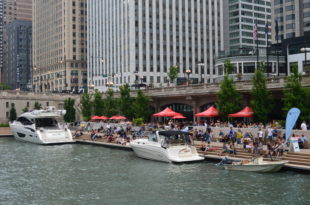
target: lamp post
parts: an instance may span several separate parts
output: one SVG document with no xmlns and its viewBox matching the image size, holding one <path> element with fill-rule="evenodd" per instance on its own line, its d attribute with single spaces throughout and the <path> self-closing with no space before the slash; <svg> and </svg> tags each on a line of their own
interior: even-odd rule
<svg viewBox="0 0 310 205">
<path fill-rule="evenodd" d="M 36 85 L 35 87 L 34 82 L 36 82 L 36 80 L 34 80 L 34 74 L 36 74 L 37 68 L 34 64 L 32 71 L 31 76 L 32 74 L 31 78 L 31 82 L 32 90 L 31 88 L 32 92 L 33 92 L 37 91 L 35 89 Z"/>
<path fill-rule="evenodd" d="M 190 75 L 192 71 L 190 69 L 186 69 L 185 73 L 187 74 L 187 85 L 189 85 L 189 75 Z"/>
<path fill-rule="evenodd" d="M 201 67 L 200 72 L 200 82 L 202 85 L 203 81 L 203 76 L 202 78 L 203 71 L 202 73 L 203 69 L 203 65 L 204 66 L 206 65 L 202 62 L 198 62 L 197 66 L 200 66 Z"/>
<path fill-rule="evenodd" d="M 305 48 L 301 48 L 300 51 L 305 53 L 305 60 L 303 64 L 303 72 L 305 72 L 305 68 L 307 64 L 307 53 L 308 51 L 309 53 L 310 49 L 309 47 L 303 47 Z"/>
<path fill-rule="evenodd" d="M 68 86 L 67 81 L 67 77 L 66 62 L 66 57 L 65 54 L 63 60 L 60 61 L 61 64 L 64 64 L 64 70 L 62 75 L 60 76 L 63 77 L 64 77 L 65 90 L 67 93 L 67 88 Z"/>
<path fill-rule="evenodd" d="M 110 88 L 115 84 L 110 80 L 106 83 L 106 85 L 109 89 Z"/>
<path fill-rule="evenodd" d="M 94 68 L 93 63 L 92 63 L 90 75 L 91 78 L 88 82 L 88 90 L 91 94 L 94 90 L 95 88 L 93 77 L 94 77 L 93 72 L 94 74 Z M 101 63 L 104 63 L 104 61 L 103 57 L 90 56 L 92 60 L 93 59 L 99 59 L 100 64 Z"/>
</svg>

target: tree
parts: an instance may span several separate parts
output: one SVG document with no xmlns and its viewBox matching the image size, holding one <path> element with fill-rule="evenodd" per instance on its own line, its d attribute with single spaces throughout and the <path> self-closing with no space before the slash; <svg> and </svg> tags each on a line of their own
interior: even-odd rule
<svg viewBox="0 0 310 205">
<path fill-rule="evenodd" d="M 0 90 L 8 90 L 12 88 L 8 85 L 4 83 L 0 83 Z"/>
<path fill-rule="evenodd" d="M 133 117 L 133 112 L 132 105 L 134 100 L 130 95 L 130 89 L 128 84 L 126 84 L 120 87 L 120 93 L 119 106 L 120 112 L 121 114 L 126 116 L 127 118 L 131 120 Z"/>
<path fill-rule="evenodd" d="M 142 90 L 139 90 L 137 94 L 137 96 L 134 102 L 133 107 L 135 118 L 144 118 L 142 119 L 147 120 L 149 119 L 151 114 L 150 107 L 150 101 L 149 97 L 145 96 Z"/>
<path fill-rule="evenodd" d="M 17 116 L 16 109 L 15 110 L 15 105 L 12 103 L 10 111 L 9 119 L 12 123 L 15 119 L 16 121 Z"/>
<path fill-rule="evenodd" d="M 274 106 L 272 96 L 269 90 L 267 89 L 266 84 L 266 79 L 263 72 L 264 68 L 263 64 L 261 64 L 261 66 L 256 70 L 252 80 L 253 84 L 252 90 L 251 93 L 252 98 L 251 103 L 253 110 L 255 114 L 254 117 L 255 121 L 260 122 L 266 123 L 268 119 L 268 115 L 272 110 Z"/>
<path fill-rule="evenodd" d="M 106 99 L 104 99 L 104 114 L 108 117 L 110 117 L 117 114 L 118 112 L 118 105 L 117 101 L 114 97 L 114 93 L 112 89 L 108 89 L 108 90 L 106 94 Z"/>
<path fill-rule="evenodd" d="M 84 119 L 84 120 L 89 121 L 91 118 L 92 113 L 92 109 L 91 94 L 87 93 L 84 93 L 82 96 L 81 100 L 82 108 L 82 115 Z"/>
<path fill-rule="evenodd" d="M 29 107 L 26 107 L 22 109 L 22 112 L 25 113 L 29 111 L 28 108 Z"/>
<path fill-rule="evenodd" d="M 42 106 L 39 102 L 35 102 L 34 106 L 34 110 L 39 110 L 43 107 Z"/>
<path fill-rule="evenodd" d="M 232 73 L 234 69 L 233 65 L 230 60 L 225 60 L 224 63 L 224 75 L 227 75 L 232 74 Z"/>
<path fill-rule="evenodd" d="M 287 82 L 285 87 L 283 101 L 283 109 L 285 116 L 290 109 L 294 107 L 301 109 L 301 113 L 299 118 L 300 122 L 304 120 L 309 122 L 310 120 L 310 104 L 309 106 L 310 98 L 310 92 L 309 88 L 306 88 L 302 87 L 301 83 L 302 79 L 302 75 L 298 72 L 298 68 L 296 64 L 295 64 L 293 65 L 292 66 L 292 74 L 287 78 Z"/>
<path fill-rule="evenodd" d="M 67 122 L 75 122 L 75 115 L 76 111 L 74 107 L 75 101 L 74 99 L 70 98 L 69 98 L 64 101 L 64 109 L 66 110 L 66 114 L 64 116 L 64 121 Z"/>
<path fill-rule="evenodd" d="M 224 62 L 224 68 L 224 78 L 220 85 L 220 90 L 217 95 L 218 100 L 216 104 L 219 108 L 220 114 L 221 115 L 223 119 L 227 119 L 227 115 L 239 111 L 241 107 L 241 97 L 240 93 L 236 90 L 235 85 L 232 78 L 231 79 L 228 75 L 231 71 L 233 67 L 233 66 L 229 60 Z"/>
<path fill-rule="evenodd" d="M 179 67 L 177 66 L 171 66 L 169 69 L 168 76 L 170 79 L 171 83 L 173 83 L 173 81 L 177 78 L 179 71 Z"/>
<path fill-rule="evenodd" d="M 101 116 L 102 116 L 104 112 L 104 108 L 103 104 L 102 95 L 99 91 L 96 91 L 94 95 L 93 106 L 93 111 L 94 115 Z"/>
</svg>

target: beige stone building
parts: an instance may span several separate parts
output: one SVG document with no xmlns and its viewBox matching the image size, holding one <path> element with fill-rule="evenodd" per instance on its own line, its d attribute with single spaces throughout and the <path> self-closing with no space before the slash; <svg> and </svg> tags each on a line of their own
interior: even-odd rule
<svg viewBox="0 0 310 205">
<path fill-rule="evenodd" d="M 284 39 L 302 36 L 306 34 L 309 34 L 310 30 L 310 0 L 272 0 L 272 20 L 273 24 L 272 33 L 272 39 L 273 43 L 277 42 L 276 36 L 275 23 L 277 20 L 279 31 L 279 42 Z"/>
<path fill-rule="evenodd" d="M 87 86 L 86 55 L 86 11 L 86 0 L 33 0 L 33 88 L 35 92 L 53 92 L 76 91 Z"/>
<path fill-rule="evenodd" d="M 8 38 L 7 29 L 7 25 L 11 23 L 15 20 L 19 20 L 30 21 L 32 20 L 32 0 L 3 0 L 3 15 L 2 22 L 1 22 L 3 26 L 3 42 L 0 43 L 0 76 L 1 82 L 6 82 L 7 76 L 7 61 L 6 63 L 7 55 L 7 42 Z M 3 50 L 3 56 L 2 54 L 1 50 L 2 52 Z"/>
</svg>

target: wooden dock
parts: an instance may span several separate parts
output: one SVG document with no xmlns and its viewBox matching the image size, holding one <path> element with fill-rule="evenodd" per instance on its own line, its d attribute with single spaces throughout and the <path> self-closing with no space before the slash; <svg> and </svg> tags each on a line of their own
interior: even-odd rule
<svg viewBox="0 0 310 205">
<path fill-rule="evenodd" d="M 13 135 L 10 128 L 8 127 L 0 127 L 0 137 L 13 137 Z"/>
</svg>

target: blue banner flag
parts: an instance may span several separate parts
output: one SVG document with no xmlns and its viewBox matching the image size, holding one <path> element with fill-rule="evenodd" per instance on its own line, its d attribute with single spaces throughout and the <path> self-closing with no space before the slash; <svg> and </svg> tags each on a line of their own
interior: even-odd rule
<svg viewBox="0 0 310 205">
<path fill-rule="evenodd" d="M 301 112 L 298 108 L 291 108 L 288 113 L 286 119 L 286 124 L 285 131 L 286 129 L 285 133 L 286 141 L 287 141 L 298 118 Z"/>
</svg>

